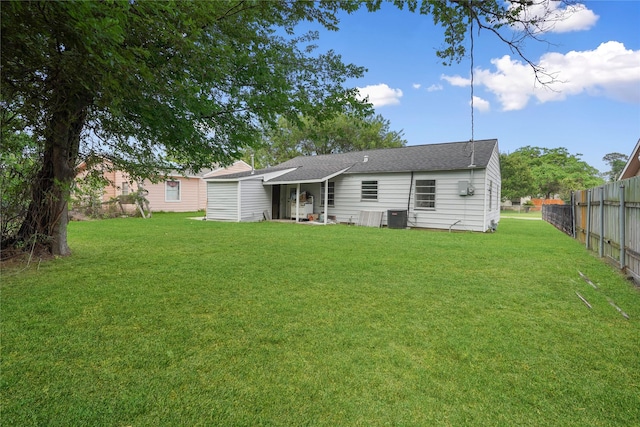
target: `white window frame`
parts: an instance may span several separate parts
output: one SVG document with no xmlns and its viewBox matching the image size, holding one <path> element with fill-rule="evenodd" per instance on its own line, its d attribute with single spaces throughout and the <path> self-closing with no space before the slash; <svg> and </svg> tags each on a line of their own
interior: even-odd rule
<svg viewBox="0 0 640 427">
<path fill-rule="evenodd" d="M 361 183 L 361 201 L 378 201 L 378 180 L 363 180 Z"/>
<path fill-rule="evenodd" d="M 129 187 L 129 183 L 125 181 L 126 182 L 122 182 L 121 189 L 121 193 L 124 197 L 125 196 L 129 195 L 130 188 Z"/>
<path fill-rule="evenodd" d="M 437 184 L 435 179 L 415 179 L 414 202 L 414 208 L 417 210 L 435 210 L 436 206 L 436 192 Z"/>
<path fill-rule="evenodd" d="M 168 202 L 180 202 L 181 200 L 181 181 L 179 180 L 175 180 L 171 179 L 166 181 L 165 182 L 165 201 Z M 169 188 L 174 188 L 177 187 L 177 199 L 170 198 L 169 195 Z M 173 185 L 169 183 L 177 183 L 177 185 Z"/>
<path fill-rule="evenodd" d="M 329 181 L 328 186 L 328 206 L 330 207 L 334 207 L 335 205 L 335 182 Z M 325 195 L 324 190 L 325 192 L 325 182 L 321 182 L 321 201 L 320 206 L 324 206 Z"/>
</svg>

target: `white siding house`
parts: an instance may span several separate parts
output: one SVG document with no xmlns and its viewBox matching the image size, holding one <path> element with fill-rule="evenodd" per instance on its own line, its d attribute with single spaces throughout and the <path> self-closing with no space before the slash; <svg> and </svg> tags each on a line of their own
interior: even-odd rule
<svg viewBox="0 0 640 427">
<path fill-rule="evenodd" d="M 258 221 L 266 218 L 281 219 L 296 218 L 296 199 L 312 204 L 312 210 L 325 221 L 330 218 L 342 223 L 355 223 L 363 212 L 379 212 L 382 216 L 381 225 L 388 225 L 388 211 L 405 211 L 408 227 L 479 231 L 494 230 L 499 222 L 501 180 L 497 140 L 482 140 L 408 147 L 295 158 L 273 168 L 237 174 L 224 175 L 208 179 L 208 195 L 207 220 Z M 326 195 L 323 187 L 327 185 L 330 189 Z"/>
</svg>

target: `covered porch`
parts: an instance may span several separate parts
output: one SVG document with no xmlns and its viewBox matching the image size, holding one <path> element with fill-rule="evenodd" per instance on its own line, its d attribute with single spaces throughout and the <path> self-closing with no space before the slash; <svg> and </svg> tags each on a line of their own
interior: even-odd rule
<svg viewBox="0 0 640 427">
<path fill-rule="evenodd" d="M 331 211 L 334 205 L 334 183 L 330 180 L 340 173 L 336 173 L 322 178 L 302 181 L 265 181 L 263 185 L 271 187 L 272 202 L 271 213 L 271 220 L 278 220 L 320 224 L 327 224 L 332 223 L 332 218 L 336 220 Z"/>
</svg>

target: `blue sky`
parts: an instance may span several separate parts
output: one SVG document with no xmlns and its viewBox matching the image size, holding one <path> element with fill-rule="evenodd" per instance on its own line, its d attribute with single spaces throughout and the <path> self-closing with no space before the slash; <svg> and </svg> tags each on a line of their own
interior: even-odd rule
<svg viewBox="0 0 640 427">
<path fill-rule="evenodd" d="M 535 83 L 532 69 L 506 45 L 486 30 L 474 35 L 474 139 L 497 138 L 501 152 L 511 152 L 526 145 L 551 148 L 565 147 L 573 154 L 582 154 L 582 159 L 603 172 L 610 168 L 601 158 L 607 153 L 618 152 L 629 155 L 640 136 L 640 0 L 585 1 L 572 15 L 540 35 L 547 42 L 527 41 L 524 52 L 531 61 L 542 64 L 547 72 L 556 73 L 558 81 L 546 89 Z M 320 51 L 331 49 L 342 55 L 343 61 L 366 67 L 368 71 L 364 78 L 348 82 L 370 97 L 377 113 L 390 121 L 391 130 L 402 131 L 409 145 L 471 140 L 471 116 L 470 57 L 457 64 L 445 67 L 434 52 L 443 45 L 443 29 L 434 25 L 431 17 L 384 5 L 382 10 L 372 13 L 362 10 L 352 14 L 341 13 L 339 32 L 322 31 L 318 43 Z M 550 2 L 553 8 L 560 2 Z"/>
</svg>

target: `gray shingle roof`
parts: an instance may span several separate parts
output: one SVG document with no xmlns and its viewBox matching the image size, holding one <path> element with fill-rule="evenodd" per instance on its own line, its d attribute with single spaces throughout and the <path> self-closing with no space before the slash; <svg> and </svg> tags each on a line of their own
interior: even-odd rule
<svg viewBox="0 0 640 427">
<path fill-rule="evenodd" d="M 254 174 L 258 175 L 283 169 L 296 168 L 295 170 L 270 180 L 270 183 L 304 181 L 318 181 L 346 169 L 345 174 L 366 173 L 438 171 L 468 169 L 471 162 L 472 145 L 470 141 L 421 145 L 396 148 L 376 149 L 345 153 L 311 156 L 300 156 L 280 164 L 275 168 L 256 170 Z M 497 144 L 497 139 L 473 141 L 474 164 L 481 169 L 486 167 Z M 224 175 L 216 178 L 227 179 L 240 178 L 250 176 L 250 171 L 236 174 Z"/>
</svg>

